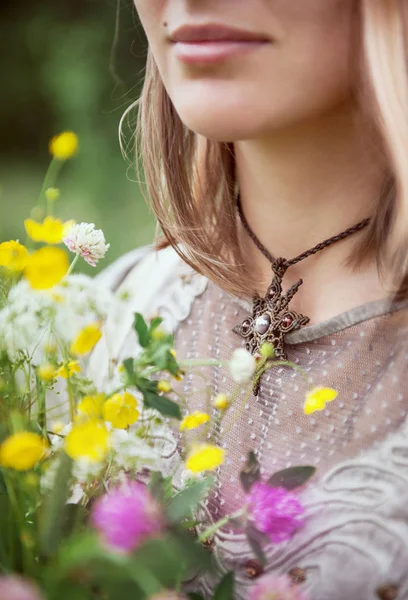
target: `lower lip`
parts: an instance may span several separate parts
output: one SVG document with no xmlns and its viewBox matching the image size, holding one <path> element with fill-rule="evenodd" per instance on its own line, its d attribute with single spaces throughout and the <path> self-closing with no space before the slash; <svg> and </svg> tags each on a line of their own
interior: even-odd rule
<svg viewBox="0 0 408 600">
<path fill-rule="evenodd" d="M 187 64 L 204 64 L 204 65 L 217 63 L 239 55 L 253 51 L 268 43 L 263 41 L 209 41 L 207 42 L 174 42 L 174 48 L 176 57 L 181 61 Z"/>
</svg>

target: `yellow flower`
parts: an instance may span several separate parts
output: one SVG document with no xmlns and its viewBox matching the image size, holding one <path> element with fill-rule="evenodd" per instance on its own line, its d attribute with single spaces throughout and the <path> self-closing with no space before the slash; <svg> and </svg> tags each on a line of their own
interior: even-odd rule
<svg viewBox="0 0 408 600">
<path fill-rule="evenodd" d="M 96 323 L 85 326 L 79 333 L 71 345 L 70 350 L 71 353 L 77 355 L 84 355 L 90 352 L 98 342 L 102 336 L 99 323 Z"/>
<path fill-rule="evenodd" d="M 95 420 L 80 421 L 74 424 L 71 430 L 65 438 L 65 442 L 64 446 L 66 452 L 73 460 L 86 459 L 92 462 L 100 462 L 106 455 L 109 448 L 109 433 L 103 422 Z"/>
<path fill-rule="evenodd" d="M 47 382 L 52 381 L 56 376 L 56 374 L 57 370 L 55 366 L 50 363 L 45 363 L 41 365 L 40 365 L 37 370 L 38 376 L 42 381 Z"/>
<path fill-rule="evenodd" d="M 204 445 L 199 445 L 194 448 L 187 458 L 185 465 L 186 469 L 187 469 L 194 473 L 199 473 L 204 471 L 216 469 L 218 467 L 223 463 L 225 456 L 225 450 L 213 445 L 203 444 Z"/>
<path fill-rule="evenodd" d="M 47 448 L 45 440 L 40 436 L 31 432 L 19 432 L 7 438 L 0 447 L 0 465 L 7 468 L 11 468 L 19 471 L 23 471 L 31 469 L 39 462 L 44 455 Z"/>
<path fill-rule="evenodd" d="M 69 378 L 73 375 L 82 371 L 79 362 L 77 361 L 71 361 L 66 364 L 62 365 L 55 373 L 55 377 L 61 377 L 65 379 Z"/>
<path fill-rule="evenodd" d="M 39 223 L 32 219 L 26 219 L 24 223 L 27 234 L 34 242 L 44 242 L 48 244 L 60 244 L 65 236 L 73 226 L 75 222 L 71 220 L 64 223 L 62 220 L 49 216 L 44 219 L 43 223 Z"/>
<path fill-rule="evenodd" d="M 105 394 L 97 394 L 95 395 L 89 395 L 84 397 L 79 404 L 77 408 L 79 412 L 87 416 L 92 419 L 97 419 L 102 417 L 102 409 L 105 399 Z"/>
<path fill-rule="evenodd" d="M 21 244 L 17 241 L 8 241 L 0 244 L 0 266 L 6 267 L 11 271 L 16 272 L 24 270 L 27 263 L 29 257 L 28 250 Z"/>
<path fill-rule="evenodd" d="M 177 358 L 176 353 L 174 349 L 172 349 L 171 348 L 170 353 L 175 359 Z"/>
<path fill-rule="evenodd" d="M 172 389 L 171 385 L 168 381 L 164 380 L 160 380 L 159 382 L 158 380 L 157 388 L 159 392 L 166 393 L 170 393 Z"/>
<path fill-rule="evenodd" d="M 45 194 L 47 201 L 52 202 L 56 202 L 60 197 L 60 189 L 51 187 L 46 189 Z"/>
<path fill-rule="evenodd" d="M 56 158 L 60 160 L 65 160 L 69 159 L 74 156 L 78 149 L 79 143 L 78 137 L 75 133 L 67 131 L 69 132 L 64 132 L 52 138 L 50 142 L 49 149 L 51 154 Z"/>
<path fill-rule="evenodd" d="M 317 411 L 321 411 L 325 409 L 327 403 L 333 401 L 338 396 L 338 392 L 332 388 L 316 387 L 309 391 L 306 395 L 304 406 L 304 414 L 311 414 Z"/>
<path fill-rule="evenodd" d="M 211 419 L 208 414 L 197 411 L 186 416 L 182 421 L 180 425 L 180 431 L 193 429 L 197 428 Z"/>
<path fill-rule="evenodd" d="M 219 394 L 214 398 L 213 403 L 214 408 L 215 408 L 222 411 L 226 410 L 229 406 L 229 400 L 227 395 L 225 394 Z"/>
<path fill-rule="evenodd" d="M 104 420 L 111 423 L 114 428 L 121 429 L 125 429 L 136 422 L 139 418 L 140 414 L 137 408 L 137 402 L 136 398 L 126 391 L 123 395 L 119 394 L 115 394 L 106 401 L 103 406 L 103 414 Z"/>
<path fill-rule="evenodd" d="M 64 251 L 60 249 L 46 246 L 40 249 L 30 255 L 24 271 L 25 276 L 33 289 L 42 290 L 51 288 L 62 280 L 68 271 L 69 265 L 68 259 Z"/>
</svg>

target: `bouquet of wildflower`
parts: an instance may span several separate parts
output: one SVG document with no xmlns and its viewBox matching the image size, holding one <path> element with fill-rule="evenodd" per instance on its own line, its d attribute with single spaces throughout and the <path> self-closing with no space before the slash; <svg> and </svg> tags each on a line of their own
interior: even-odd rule
<svg viewBox="0 0 408 600">
<path fill-rule="evenodd" d="M 204 529 L 196 539 L 190 534 L 197 522 L 198 507 L 213 487 L 211 472 L 224 463 L 225 450 L 210 443 L 189 443 L 179 451 L 186 473 L 182 486 L 177 486 L 163 464 L 164 449 L 174 441 L 172 428 L 194 431 L 207 426 L 211 441 L 211 432 L 246 385 L 248 398 L 253 386 L 274 359 L 273 347 L 265 343 L 256 359 L 243 349 L 236 350 L 228 365 L 215 360 L 194 361 L 196 366 L 212 364 L 227 367 L 236 383 L 236 390 L 229 396 L 222 394 L 209 399 L 217 415 L 214 422 L 207 413 L 188 413 L 188 398 L 173 399 L 171 379 L 179 379 L 191 364 L 178 362 L 173 348 L 173 338 L 164 331 L 159 316 L 147 323 L 141 314 L 135 314 L 134 327 L 141 348 L 137 356 L 126 359 L 103 390 L 98 388 L 86 373 L 86 358 L 104 335 L 108 314 L 120 314 L 120 303 L 126 301 L 87 276 L 73 273 L 80 257 L 94 267 L 109 249 L 102 231 L 87 223 L 63 222 L 53 215 L 60 192 L 55 183 L 61 166 L 77 152 L 78 138 L 68 131 L 50 141 L 52 158 L 36 208 L 25 222 L 26 244 L 13 240 L 0 243 L 0 596 L 2 600 L 65 600 L 170 598 L 181 598 L 182 582 L 193 572 L 212 568 L 209 552 L 202 542 L 230 520 L 244 529 L 256 556 L 264 563 L 263 545 L 288 539 L 303 523 L 303 507 L 293 490 L 307 482 L 315 470 L 311 467 L 297 467 L 274 474 L 268 481 L 262 481 L 257 457 L 251 452 L 240 476 L 247 500 L 241 510 Z M 337 395 L 333 389 L 313 388 L 306 398 L 305 412 L 320 410 Z M 234 599 L 234 574 L 226 574 L 214 594 L 217 600 Z M 290 591 L 276 598 L 300 598 L 288 584 L 278 581 L 271 588 Z M 260 600 L 271 587 L 268 583 L 254 591 L 254 598 Z"/>
</svg>

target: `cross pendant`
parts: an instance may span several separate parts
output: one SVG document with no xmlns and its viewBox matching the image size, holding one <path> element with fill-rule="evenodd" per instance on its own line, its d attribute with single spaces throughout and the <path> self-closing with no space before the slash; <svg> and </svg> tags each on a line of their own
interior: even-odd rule
<svg viewBox="0 0 408 600">
<path fill-rule="evenodd" d="M 282 280 L 288 266 L 284 258 L 278 258 L 271 264 L 274 276 L 264 298 L 256 294 L 253 300 L 252 316 L 248 317 L 239 325 L 233 328 L 233 332 L 244 338 L 247 350 L 257 357 L 263 343 L 267 342 L 273 345 L 276 360 L 287 360 L 284 345 L 285 336 L 289 333 L 299 329 L 309 322 L 309 318 L 288 308 L 290 302 L 304 281 L 300 280 L 296 283 L 284 294 L 282 290 Z M 259 383 L 254 390 L 254 394 L 258 395 Z"/>
</svg>

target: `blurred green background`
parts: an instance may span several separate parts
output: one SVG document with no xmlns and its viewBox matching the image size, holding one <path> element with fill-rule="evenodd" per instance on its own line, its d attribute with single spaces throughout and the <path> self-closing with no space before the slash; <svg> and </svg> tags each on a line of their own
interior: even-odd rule
<svg viewBox="0 0 408 600">
<path fill-rule="evenodd" d="M 49 161 L 48 142 L 53 135 L 65 130 L 75 131 L 80 139 L 80 153 L 66 164 L 60 177 L 61 198 L 57 205 L 57 213 L 60 217 L 95 223 L 98 228 L 102 228 L 111 247 L 100 269 L 126 251 L 152 241 L 154 232 L 154 220 L 147 210 L 134 172 L 123 159 L 118 142 L 118 126 L 122 114 L 139 95 L 143 79 L 146 50 L 146 41 L 131 0 L 18 0 L 2 0 L 0 19 L 1 90 L 0 99 L 0 200 L 1 204 L 0 241 L 23 238 L 23 221 L 35 203 Z M 84 265 L 82 270 L 92 273 L 97 271 Z M 126 134 L 131 134 L 132 124 Z"/>
</svg>

